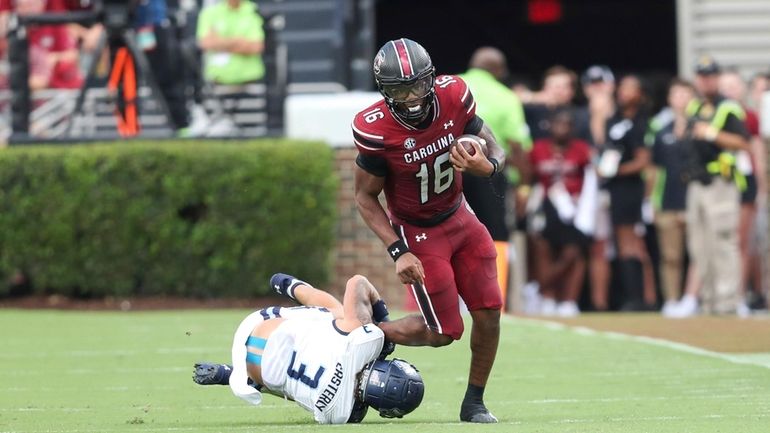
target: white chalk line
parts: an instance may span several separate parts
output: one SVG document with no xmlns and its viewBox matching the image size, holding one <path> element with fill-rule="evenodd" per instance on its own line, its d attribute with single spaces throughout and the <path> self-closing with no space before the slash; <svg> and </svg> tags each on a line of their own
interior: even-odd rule
<svg viewBox="0 0 770 433">
<path fill-rule="evenodd" d="M 556 322 L 552 322 L 536 319 L 529 319 L 518 317 L 505 316 L 504 319 L 513 322 L 521 322 L 541 327 L 552 330 L 568 330 L 580 335 L 591 336 L 595 336 L 617 340 L 636 342 L 664 348 L 685 353 L 708 357 L 740 365 L 747 365 L 770 369 L 770 359 L 766 360 L 753 354 L 749 354 L 745 356 L 721 353 L 707 350 L 686 344 L 663 339 L 656 338 L 645 336 L 639 336 L 611 331 L 600 331 L 582 326 L 571 326 Z"/>
</svg>

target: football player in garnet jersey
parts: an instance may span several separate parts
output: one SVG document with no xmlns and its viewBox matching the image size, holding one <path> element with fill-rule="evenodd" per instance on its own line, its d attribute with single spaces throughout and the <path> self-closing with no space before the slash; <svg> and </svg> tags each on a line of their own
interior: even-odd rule
<svg viewBox="0 0 770 433">
<path fill-rule="evenodd" d="M 383 99 L 358 113 L 352 123 L 354 141 L 359 151 L 355 177 L 357 206 L 365 222 L 387 247 L 401 281 L 409 286 L 422 314 L 382 324 L 387 339 L 397 344 L 443 346 L 460 338 L 463 332 L 458 296 L 463 299 L 472 316 L 471 345 L 472 354 L 468 386 L 460 411 L 461 421 L 492 423 L 498 421 L 484 406 L 483 394 L 496 354 L 499 338 L 501 294 L 497 279 L 495 246 L 486 228 L 481 224 L 463 198 L 461 175 L 466 174 L 489 178 L 503 168 L 504 152 L 497 144 L 492 133 L 475 113 L 475 102 L 467 86 L 458 76 L 438 76 L 426 50 L 416 42 L 403 38 L 387 42 L 378 52 L 373 63 L 374 77 Z M 462 134 L 474 134 L 486 142 L 486 154 L 475 141 L 473 156 L 462 146 L 450 146 Z M 378 197 L 384 191 L 388 212 L 380 204 Z"/>
</svg>

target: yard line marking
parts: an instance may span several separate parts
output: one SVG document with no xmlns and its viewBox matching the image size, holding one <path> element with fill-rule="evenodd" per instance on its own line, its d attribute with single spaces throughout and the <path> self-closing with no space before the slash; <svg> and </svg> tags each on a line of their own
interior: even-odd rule
<svg viewBox="0 0 770 433">
<path fill-rule="evenodd" d="M 582 326 L 570 326 L 562 323 L 516 317 L 504 316 L 504 319 L 512 322 L 519 322 L 537 326 L 556 331 L 569 331 L 579 335 L 590 336 L 595 336 L 623 341 L 631 341 L 669 349 L 681 352 L 717 359 L 735 364 L 753 366 L 770 369 L 770 359 L 765 360 L 759 357 L 749 356 L 734 355 L 715 352 L 678 342 L 645 336 L 639 336 L 612 331 L 599 331 Z"/>
</svg>

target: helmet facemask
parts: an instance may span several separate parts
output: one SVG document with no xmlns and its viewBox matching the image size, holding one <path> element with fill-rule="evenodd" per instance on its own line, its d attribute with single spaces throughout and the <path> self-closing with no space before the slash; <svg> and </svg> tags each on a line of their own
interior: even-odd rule
<svg viewBox="0 0 770 433">
<path fill-rule="evenodd" d="M 384 97 L 387 105 L 393 113 L 404 121 L 415 124 L 422 122 L 428 115 L 434 102 L 435 93 L 434 88 L 435 75 L 432 68 L 419 76 L 409 81 L 382 82 L 377 84 L 380 92 Z"/>
</svg>

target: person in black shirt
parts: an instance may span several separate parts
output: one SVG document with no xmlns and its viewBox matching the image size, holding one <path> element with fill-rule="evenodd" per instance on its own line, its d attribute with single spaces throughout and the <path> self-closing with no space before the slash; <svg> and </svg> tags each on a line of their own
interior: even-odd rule
<svg viewBox="0 0 770 433">
<path fill-rule="evenodd" d="M 691 83 L 675 78 L 669 86 L 668 97 L 668 106 L 652 119 L 645 141 L 652 151 L 652 167 L 647 173 L 648 190 L 654 211 L 654 219 L 661 258 L 660 266 L 662 291 L 665 299 L 662 311 L 664 316 L 675 316 L 681 291 L 684 267 L 685 219 L 685 205 L 687 185 L 683 177 L 685 155 L 684 142 L 687 125 L 686 107 L 694 96 L 694 89 Z"/>
<path fill-rule="evenodd" d="M 654 302 L 654 286 L 651 294 L 645 290 L 644 278 L 649 277 L 643 268 L 643 263 L 650 264 L 643 238 L 636 232 L 636 225 L 642 221 L 641 211 L 644 194 L 644 184 L 641 173 L 649 163 L 650 153 L 644 144 L 644 137 L 647 129 L 648 119 L 644 107 L 646 98 L 640 77 L 628 75 L 619 82 L 616 99 L 617 110 L 607 122 L 606 137 L 599 166 L 599 175 L 605 179 L 605 186 L 610 195 L 610 213 L 618 254 L 618 268 L 622 291 L 621 310 L 646 310 L 645 300 L 649 303 Z"/>
<path fill-rule="evenodd" d="M 542 91 L 534 92 L 518 89 L 517 93 L 524 104 L 525 118 L 530 130 L 532 140 L 547 139 L 551 137 L 551 128 L 550 121 L 556 111 L 567 107 L 572 113 L 575 136 L 591 143 L 591 138 L 588 121 L 588 112 L 585 108 L 573 106 L 573 102 L 576 93 L 577 79 L 577 74 L 573 71 L 562 66 L 558 65 L 548 68 L 544 74 Z"/>
</svg>

